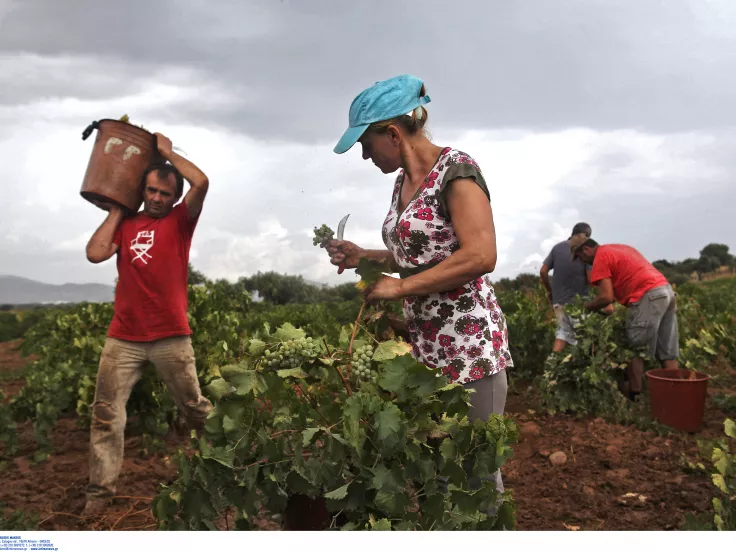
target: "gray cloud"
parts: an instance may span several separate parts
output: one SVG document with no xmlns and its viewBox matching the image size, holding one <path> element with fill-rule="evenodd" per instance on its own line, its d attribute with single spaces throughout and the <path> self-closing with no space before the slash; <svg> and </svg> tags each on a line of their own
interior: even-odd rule
<svg viewBox="0 0 736 552">
<path fill-rule="evenodd" d="M 307 234 L 313 224 L 334 224 L 349 211 L 348 238 L 375 245 L 390 194 L 391 178 L 381 176 L 353 152 L 340 158 L 329 151 L 345 127 L 350 100 L 373 81 L 407 71 L 425 78 L 431 97 L 430 128 L 440 143 L 454 145 L 472 130 L 496 133 L 470 149 L 490 179 L 500 245 L 509 243 L 495 276 L 503 277 L 534 266 L 524 260 L 546 253 L 540 245 L 581 219 L 591 223 L 600 241 L 631 243 L 651 258 L 693 256 L 709 240 L 735 244 L 730 211 L 736 197 L 733 186 L 736 115 L 736 9 L 727 0 L 691 1 L 620 0 L 405 2 L 383 0 L 359 3 L 336 0 L 221 2 L 208 6 L 204 0 L 111 3 L 88 0 L 0 0 L 0 178 L 6 215 L 0 219 L 2 271 L 54 282 L 93 280 L 112 282 L 115 265 L 90 266 L 83 257 L 84 238 L 101 222 L 101 213 L 78 199 L 78 188 L 91 144 L 79 141 L 79 133 L 92 119 L 129 113 L 136 124 L 189 130 L 188 136 L 171 135 L 212 178 L 213 187 L 194 241 L 195 264 L 209 275 L 232 277 L 265 268 L 303 274 L 313 279 L 338 280 Z M 566 130 L 590 128 L 592 145 L 574 141 L 580 162 L 564 145 Z M 533 134 L 558 143 L 514 145 L 511 162 L 506 144 Z M 548 150 L 567 158 L 559 166 L 547 159 Z M 222 156 L 207 141 L 225 149 L 232 140 L 234 150 Z M 625 129 L 631 140 L 611 136 L 610 129 Z"/>
<path fill-rule="evenodd" d="M 153 78 L 169 66 L 195 70 L 190 82 L 220 88 L 232 101 L 211 103 L 204 97 L 162 114 L 171 119 L 225 127 L 262 138 L 308 141 L 336 139 L 346 122 L 348 105 L 356 93 L 374 81 L 408 71 L 424 77 L 433 98 L 432 114 L 442 127 L 518 127 L 549 130 L 581 125 L 597 129 L 632 128 L 661 132 L 722 127 L 736 124 L 736 99 L 730 92 L 736 84 L 736 13 L 724 2 L 622 0 L 615 3 L 589 0 L 496 2 L 392 2 L 348 3 L 337 0 L 233 2 L 205 5 L 203 1 L 105 3 L 81 0 L 64 2 L 50 0 L 18 3 L 3 19 L 0 52 L 32 52 L 46 56 L 96 56 L 115 67 L 127 67 L 119 82 L 133 72 L 140 78 Z M 80 73 L 84 91 L 75 90 L 74 82 L 66 83 L 68 93 L 109 94 L 101 68 L 94 65 L 92 75 L 102 75 L 101 83 Z M 33 97 L 45 93 L 43 84 L 22 82 L 10 85 L 10 97 Z"/>
</svg>

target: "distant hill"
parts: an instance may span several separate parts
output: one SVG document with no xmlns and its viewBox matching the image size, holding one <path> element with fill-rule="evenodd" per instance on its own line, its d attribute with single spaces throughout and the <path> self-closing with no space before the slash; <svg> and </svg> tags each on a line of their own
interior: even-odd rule
<svg viewBox="0 0 736 552">
<path fill-rule="evenodd" d="M 47 303 L 110 302 L 114 297 L 114 286 L 110 285 L 93 283 L 83 284 L 68 284 L 56 285 L 44 283 L 16 276 L 0 275 L 0 305 L 5 304 L 17 305 Z"/>
</svg>

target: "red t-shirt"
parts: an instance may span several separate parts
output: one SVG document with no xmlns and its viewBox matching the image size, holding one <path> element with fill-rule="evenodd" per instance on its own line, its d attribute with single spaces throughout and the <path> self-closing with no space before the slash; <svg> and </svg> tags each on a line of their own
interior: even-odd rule
<svg viewBox="0 0 736 552">
<path fill-rule="evenodd" d="M 184 201 L 174 207 L 170 214 L 162 218 L 152 218 L 142 213 L 124 220 L 117 229 L 113 242 L 119 246 L 117 254 L 118 279 L 115 292 L 114 315 L 107 336 L 129 341 L 146 342 L 174 336 L 191 335 L 187 316 L 188 296 L 188 271 L 189 253 L 193 234 L 197 221 L 191 219 Z"/>
<path fill-rule="evenodd" d="M 606 278 L 611 278 L 614 296 L 620 304 L 627 305 L 639 301 L 646 292 L 654 288 L 668 284 L 667 279 L 635 249 L 626 245 L 615 244 L 599 246 L 594 260 L 590 277 L 594 284 Z"/>
</svg>

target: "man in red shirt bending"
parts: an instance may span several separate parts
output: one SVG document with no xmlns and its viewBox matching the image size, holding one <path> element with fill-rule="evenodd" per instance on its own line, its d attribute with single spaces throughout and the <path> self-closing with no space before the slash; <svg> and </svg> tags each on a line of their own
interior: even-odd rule
<svg viewBox="0 0 736 552">
<path fill-rule="evenodd" d="M 586 309 L 601 310 L 616 301 L 629 308 L 626 324 L 626 335 L 633 347 L 647 347 L 651 355 L 658 359 L 665 368 L 678 368 L 679 340 L 676 297 L 666 278 L 634 248 L 626 245 L 601 245 L 582 235 L 573 237 L 571 241 L 571 256 L 592 265 L 590 280 L 599 290 L 597 298 L 585 304 Z M 629 384 L 629 398 L 633 400 L 641 391 L 644 363 L 642 358 L 637 356 L 630 363 L 627 369 Z"/>
<path fill-rule="evenodd" d="M 101 356 L 92 411 L 90 451 L 90 475 L 85 513 L 90 515 L 102 512 L 113 495 L 123 459 L 127 401 L 147 361 L 155 366 L 191 427 L 200 428 L 212 408 L 210 401 L 202 396 L 198 380 L 187 315 L 188 297 L 188 264 L 191 241 L 209 185 L 207 176 L 192 163 L 172 151 L 171 140 L 156 132 L 158 152 L 169 162 L 150 166 L 142 178 L 144 210 L 127 219 L 119 206 L 107 205 L 108 216 L 91 238 L 86 249 L 87 259 L 97 264 L 117 255 L 118 280 L 115 293 L 114 313 Z M 182 195 L 184 178 L 191 185 L 184 200 L 175 206 Z"/>
</svg>

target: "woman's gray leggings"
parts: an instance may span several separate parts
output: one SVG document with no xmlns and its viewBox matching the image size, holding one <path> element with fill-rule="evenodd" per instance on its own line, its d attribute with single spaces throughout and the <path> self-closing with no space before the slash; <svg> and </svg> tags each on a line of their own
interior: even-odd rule
<svg viewBox="0 0 736 552">
<path fill-rule="evenodd" d="M 504 411 L 508 387 L 506 369 L 492 375 L 463 385 L 465 388 L 474 390 L 470 397 L 471 407 L 468 416 L 471 421 L 477 419 L 487 420 L 491 414 L 497 414 L 502 415 Z M 500 471 L 498 470 L 495 475 L 497 491 L 502 493 L 504 489 Z M 479 480 L 473 481 L 472 474 L 468 482 L 471 487 L 479 486 Z"/>
</svg>

